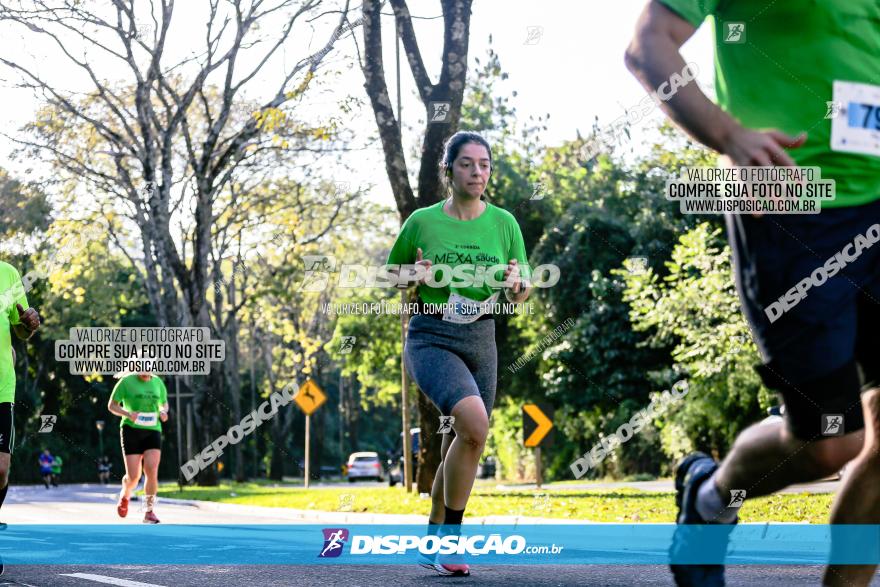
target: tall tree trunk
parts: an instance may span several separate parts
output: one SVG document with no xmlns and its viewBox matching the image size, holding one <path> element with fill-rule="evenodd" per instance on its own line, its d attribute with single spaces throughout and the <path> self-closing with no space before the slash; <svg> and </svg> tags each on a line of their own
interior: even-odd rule
<svg viewBox="0 0 880 587">
<path fill-rule="evenodd" d="M 442 193 L 437 171 L 445 140 L 455 132 L 459 123 L 467 70 L 471 0 L 441 0 L 444 22 L 444 42 L 439 81 L 432 83 L 425 67 L 415 34 L 406 0 L 391 0 L 398 34 L 429 121 L 425 129 L 417 184 L 418 202 L 412 191 L 402 144 L 401 125 L 394 111 L 386 83 L 383 62 L 380 4 L 379 0 L 363 0 L 363 20 L 365 61 L 362 65 L 365 79 L 365 88 L 370 99 L 385 157 L 386 170 L 402 224 L 415 209 L 439 202 Z M 440 460 L 440 440 L 428 430 L 437 424 L 436 410 L 419 395 L 419 421 L 422 427 L 419 463 L 418 492 L 430 492 L 434 476 Z M 432 122 L 431 102 L 449 102 L 448 118 L 442 123 Z"/>
<path fill-rule="evenodd" d="M 226 354 L 223 364 L 224 372 L 228 385 L 230 402 L 232 409 L 232 424 L 237 424 L 242 420 L 241 379 L 239 368 L 240 362 L 239 335 L 239 323 L 235 310 L 230 310 L 225 328 Z M 234 459 L 234 478 L 240 482 L 245 481 L 243 441 L 233 447 Z M 228 292 L 229 306 L 234 309 L 237 304 L 237 293 L 235 275 L 234 271 L 229 281 Z"/>
<path fill-rule="evenodd" d="M 358 434 L 358 425 L 360 410 L 360 395 L 356 379 L 353 376 L 349 378 L 347 389 L 348 395 L 347 402 L 349 419 L 348 423 L 349 441 L 352 452 L 358 452 L 360 449 Z"/>
<path fill-rule="evenodd" d="M 281 481 L 285 473 L 285 451 L 281 448 L 279 438 L 274 438 L 273 440 L 269 473 L 269 479 L 276 481 Z"/>
</svg>

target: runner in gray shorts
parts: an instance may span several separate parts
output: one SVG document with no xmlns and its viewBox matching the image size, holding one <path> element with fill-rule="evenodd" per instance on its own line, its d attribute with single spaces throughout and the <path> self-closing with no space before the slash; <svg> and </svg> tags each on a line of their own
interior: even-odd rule
<svg viewBox="0 0 880 587">
<path fill-rule="evenodd" d="M 431 400 L 443 415 L 451 415 L 452 409 L 460 400 L 468 396 L 480 396 L 485 407 L 487 416 L 491 416 L 495 398 L 497 378 L 497 353 L 495 339 L 495 324 L 493 319 L 481 319 L 469 324 L 457 324 L 446 322 L 427 315 L 414 315 L 410 321 L 404 356 L 406 369 L 418 386 Z"/>
<path fill-rule="evenodd" d="M 438 533 L 441 523 L 448 532 L 458 532 L 489 432 L 489 418 L 494 404 L 497 379 L 497 355 L 493 314 L 498 311 L 502 290 L 508 302 L 521 303 L 528 297 L 530 272 L 521 230 L 513 214 L 482 199 L 491 171 L 491 152 L 487 141 L 475 133 L 459 132 L 448 139 L 439 173 L 451 194 L 446 200 L 417 210 L 406 219 L 387 259 L 388 271 L 398 273 L 401 288 L 418 284 L 420 304 L 418 313 L 411 318 L 404 351 L 405 369 L 444 417 L 435 430 L 422 430 L 422 435 L 444 432 L 441 448 L 441 462 L 433 482 L 429 533 Z M 471 573 L 464 561 L 444 556 L 421 560 L 422 565 L 443 575 L 466 576 Z"/>
</svg>

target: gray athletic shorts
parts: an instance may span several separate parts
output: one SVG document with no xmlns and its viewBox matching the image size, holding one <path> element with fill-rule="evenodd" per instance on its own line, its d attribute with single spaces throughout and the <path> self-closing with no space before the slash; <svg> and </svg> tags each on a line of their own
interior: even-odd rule
<svg viewBox="0 0 880 587">
<path fill-rule="evenodd" d="M 487 415 L 491 415 L 491 411 L 494 404 L 497 380 L 497 356 L 494 319 L 479 320 L 468 324 L 449 323 L 430 316 L 416 314 L 410 319 L 404 354 L 405 367 L 410 376 L 443 415 L 451 415 L 452 408 L 462 399 L 469 396 L 479 396 L 483 401 Z"/>
</svg>

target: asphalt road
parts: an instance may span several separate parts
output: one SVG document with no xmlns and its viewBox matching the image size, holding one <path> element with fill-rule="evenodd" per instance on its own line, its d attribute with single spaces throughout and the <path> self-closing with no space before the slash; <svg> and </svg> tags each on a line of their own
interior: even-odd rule
<svg viewBox="0 0 880 587">
<path fill-rule="evenodd" d="M 539 586 L 672 586 L 671 576 L 664 566 L 488 566 L 472 567 L 472 576 L 467 578 L 440 577 L 416 566 L 344 566 L 334 567 L 278 566 L 107 566 L 99 568 L 47 566 L 14 567 L 1 577 L 0 585 L 16 585 L 74 587 L 99 587 L 103 585 L 118 585 L 124 587 L 242 587 L 318 586 L 327 587 L 348 586 L 473 585 L 482 587 Z M 746 567 L 728 567 L 727 580 L 729 587 L 750 587 L 768 585 L 775 587 L 801 587 L 820 584 L 822 567 L 750 566 Z M 880 585 L 876 578 L 872 585 Z"/>
<path fill-rule="evenodd" d="M 37 565 L 9 567 L 0 579 L 0 585 L 61 586 L 80 587 L 114 585 L 123 587 L 308 586 L 332 587 L 345 585 L 394 587 L 410 585 L 551 586 L 574 585 L 600 586 L 673 585 L 667 567 L 655 565 L 602 565 L 584 566 L 562 565 L 473 565 L 471 578 L 440 577 L 415 565 L 283 565 L 284 561 L 266 560 L 270 564 L 257 566 L 205 565 L 146 565 Z M 14 524 L 140 524 L 140 508 L 133 502 L 128 519 L 120 520 L 115 513 L 116 486 L 72 485 L 46 491 L 42 486 L 12 487 L 2 511 L 2 521 Z M 277 508 L 259 508 L 226 504 L 219 510 L 213 505 L 171 503 L 160 500 L 156 510 L 165 523 L 193 524 L 206 523 L 241 524 L 296 523 L 296 514 L 292 510 L 286 515 Z M 819 585 L 822 571 L 820 566 L 732 566 L 728 567 L 728 584 L 732 586 L 770 585 L 777 587 Z M 325 516 L 330 524 L 333 515 L 314 512 L 308 522 L 314 523 L 314 516 Z M 880 578 L 871 583 L 880 587 Z"/>
<path fill-rule="evenodd" d="M 119 488 L 117 484 L 105 486 L 80 484 L 76 485 L 64 485 L 46 490 L 43 486 L 11 486 L 2 510 L 2 521 L 11 524 L 142 524 L 141 500 L 134 499 L 130 504 L 128 516 L 124 519 L 119 518 L 116 512 L 116 504 Z M 154 509 L 162 522 L 182 524 L 202 524 L 219 523 L 217 512 L 181 503 L 163 501 L 160 494 Z M 274 519 L 265 519 L 250 512 L 238 514 L 234 511 L 224 514 L 222 522 L 227 523 L 249 524 L 272 523 Z"/>
</svg>

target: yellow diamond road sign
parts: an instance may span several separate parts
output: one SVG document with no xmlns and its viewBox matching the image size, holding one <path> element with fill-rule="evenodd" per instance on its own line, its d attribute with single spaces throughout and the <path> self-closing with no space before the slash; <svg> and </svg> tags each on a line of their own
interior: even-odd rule
<svg viewBox="0 0 880 587">
<path fill-rule="evenodd" d="M 326 396 L 319 386 L 312 379 L 308 379 L 300 388 L 297 394 L 294 396 L 294 400 L 301 409 L 306 415 L 310 415 L 320 407 L 326 400 Z"/>
</svg>

